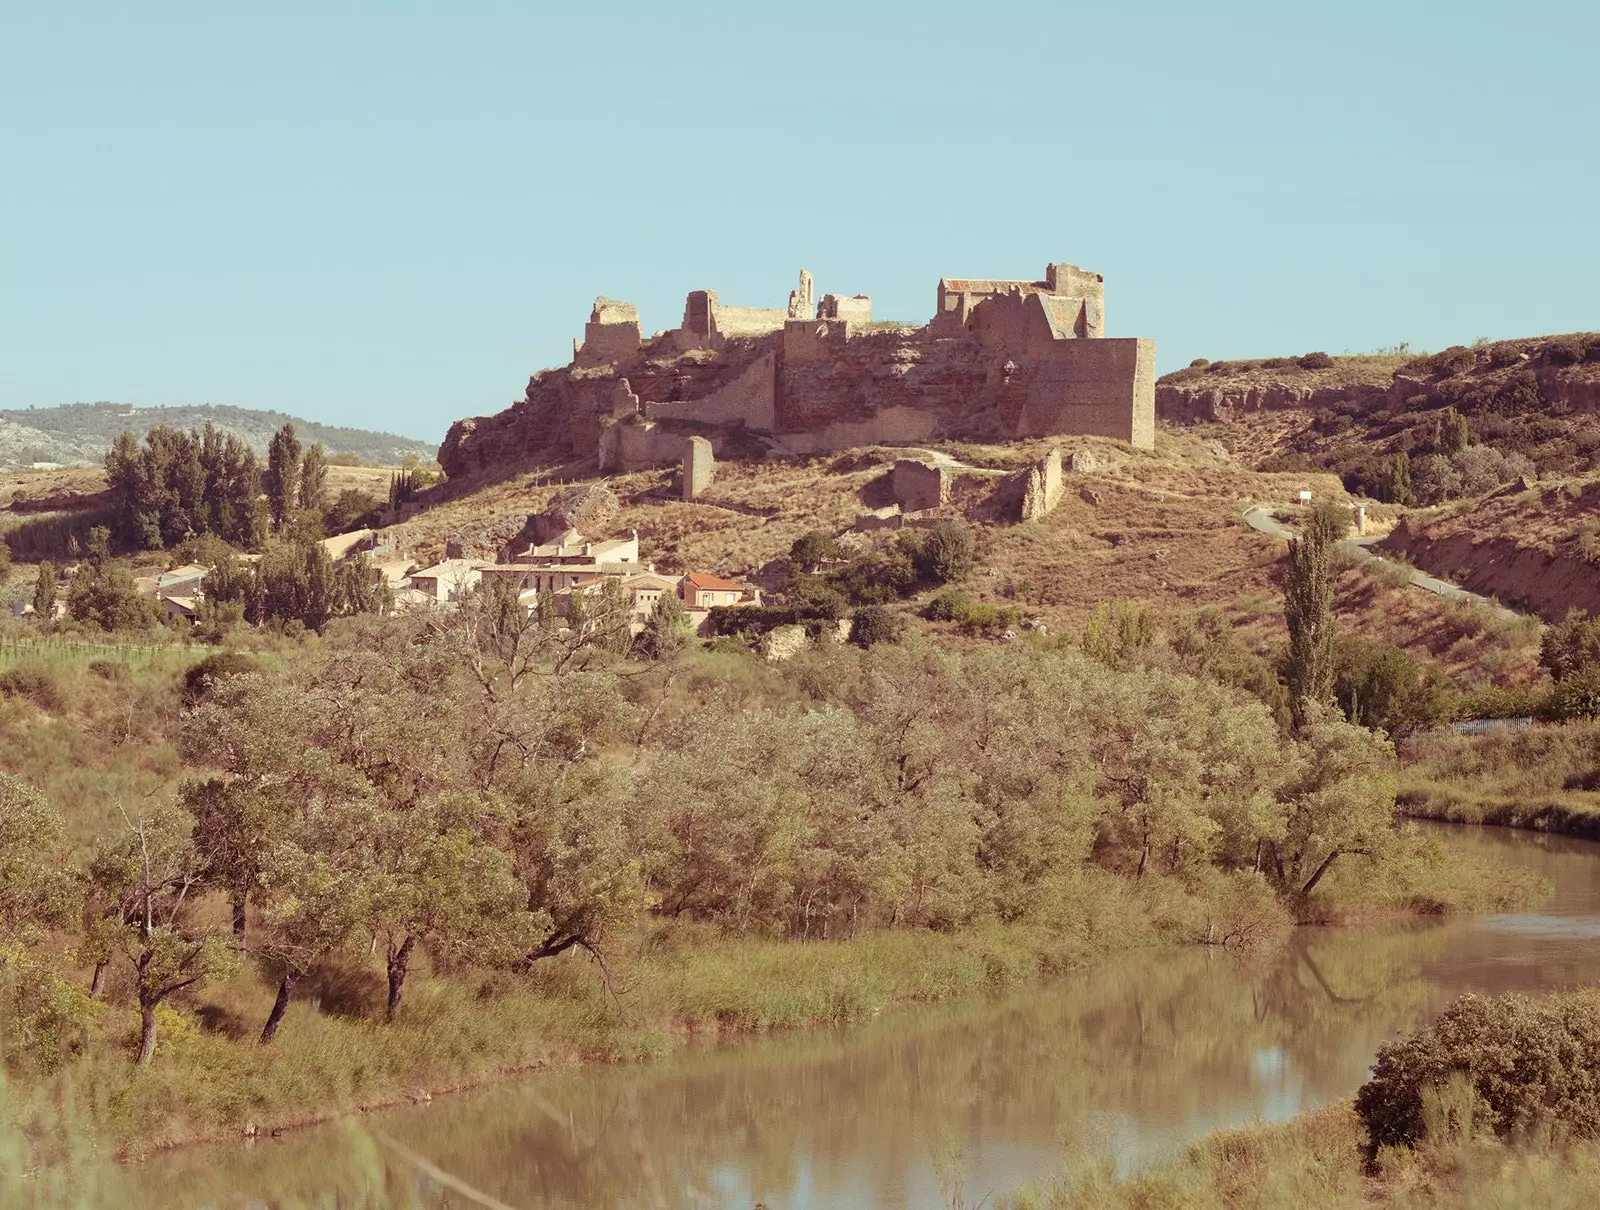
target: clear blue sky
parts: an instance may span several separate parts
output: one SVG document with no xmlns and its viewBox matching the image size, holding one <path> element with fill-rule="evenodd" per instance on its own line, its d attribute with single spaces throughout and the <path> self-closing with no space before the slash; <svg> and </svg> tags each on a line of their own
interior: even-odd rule
<svg viewBox="0 0 1600 1210">
<path fill-rule="evenodd" d="M 1156 337 L 1163 371 L 1193 359 L 1447 343 L 1600 327 L 1600 93 L 1595 84 L 1600 5 L 1573 3 L 1114 4 L 1020 3 L 537 3 L 13 4 L 0 29 L 0 407 L 108 399 L 143 404 L 233 403 L 436 438 L 456 416 L 493 412 L 518 397 L 531 371 L 566 361 L 597 292 L 637 302 L 648 330 L 676 325 L 687 290 L 710 286 L 734 304 L 780 306 L 803 265 L 824 291 L 871 293 L 877 318 L 927 319 L 940 274 L 1031 278 L 1057 258 L 1105 273 L 1109 334 Z"/>
</svg>

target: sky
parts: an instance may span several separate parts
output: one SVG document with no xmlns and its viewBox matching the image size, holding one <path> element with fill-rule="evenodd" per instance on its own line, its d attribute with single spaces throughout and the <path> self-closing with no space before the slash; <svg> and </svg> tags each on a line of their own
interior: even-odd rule
<svg viewBox="0 0 1600 1210">
<path fill-rule="evenodd" d="M 111 400 L 143 406 L 227 403 L 434 439 L 458 416 L 494 413 L 520 396 L 531 372 L 566 362 L 598 293 L 637 303 L 646 332 L 678 325 L 687 291 L 712 287 L 727 304 L 782 307 L 802 267 L 824 292 L 871 294 L 875 318 L 926 322 L 940 275 L 1036 279 L 1049 261 L 1069 261 L 1105 274 L 1107 335 L 1154 337 L 1163 373 L 1193 359 L 1377 350 L 1600 328 L 1600 96 L 1593 69 L 1600 5 L 1576 3 L 1108 4 L 859 0 L 849 4 L 433 2 L 145 5 L 0 0 L 0 408 Z"/>
</svg>

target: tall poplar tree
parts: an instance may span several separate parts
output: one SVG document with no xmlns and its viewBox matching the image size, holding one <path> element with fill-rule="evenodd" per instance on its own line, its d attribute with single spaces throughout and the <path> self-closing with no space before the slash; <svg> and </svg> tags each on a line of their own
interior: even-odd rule
<svg viewBox="0 0 1600 1210">
<path fill-rule="evenodd" d="M 274 529 L 281 529 L 293 512 L 298 500 L 302 453 L 301 445 L 295 434 L 293 424 L 285 424 L 273 437 L 269 444 L 267 469 L 262 479 Z"/>
<path fill-rule="evenodd" d="M 1287 677 L 1292 719 L 1297 730 L 1303 726 L 1314 708 L 1332 700 L 1334 685 L 1333 641 L 1334 637 L 1332 553 L 1349 524 L 1345 509 L 1325 503 L 1315 507 L 1307 517 L 1302 536 L 1289 542 L 1289 563 L 1284 580 L 1284 613 L 1290 637 Z"/>
<path fill-rule="evenodd" d="M 325 504 L 326 488 L 329 463 L 323 445 L 314 442 L 305 452 L 302 462 L 298 493 L 299 508 L 320 513 Z"/>
</svg>

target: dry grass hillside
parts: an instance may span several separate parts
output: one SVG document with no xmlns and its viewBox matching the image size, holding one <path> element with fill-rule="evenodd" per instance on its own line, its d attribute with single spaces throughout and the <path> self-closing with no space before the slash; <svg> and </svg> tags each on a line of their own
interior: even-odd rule
<svg viewBox="0 0 1600 1210">
<path fill-rule="evenodd" d="M 978 568 L 962 588 L 977 601 L 1012 606 L 1056 633 L 1079 631 L 1098 602 L 1129 597 L 1170 616 L 1215 607 L 1224 612 L 1258 653 L 1276 652 L 1285 642 L 1279 587 L 1283 543 L 1249 528 L 1241 514 L 1249 504 L 1267 505 L 1292 518 L 1301 489 L 1343 499 L 1340 483 L 1331 475 L 1259 472 L 1242 465 L 1213 442 L 1181 430 L 1163 433 L 1153 454 L 1099 439 L 1063 439 L 1064 448 L 1091 450 L 1101 465 L 1093 473 L 1067 473 L 1061 503 L 1041 520 L 1020 524 L 998 515 L 1000 476 L 961 475 L 944 516 L 978 521 Z M 676 471 L 663 469 L 604 478 L 620 501 L 610 533 L 639 530 L 643 557 L 665 570 L 701 569 L 776 586 L 782 583 L 792 542 L 810 529 L 846 534 L 869 507 L 887 502 L 885 476 L 906 450 L 872 447 L 795 464 L 781 461 L 722 462 L 707 497 L 690 504 L 677 499 Z M 1457 606 L 1368 571 L 1348 569 L 1342 575 L 1337 606 L 1347 631 L 1427 655 L 1463 684 L 1526 681 L 1535 669 L 1526 637 L 1491 625 L 1481 610 Z M 568 475 L 558 484 L 532 472 L 491 483 L 454 482 L 434 495 L 434 503 L 405 525 L 405 545 L 419 561 L 441 556 L 451 536 L 542 512 L 571 485 L 602 480 Z M 1050 448 L 1049 440 L 993 446 L 959 444 L 939 446 L 972 467 L 1010 473 L 1025 468 Z M 893 530 L 876 530 L 852 540 L 868 545 L 892 542 Z"/>
</svg>

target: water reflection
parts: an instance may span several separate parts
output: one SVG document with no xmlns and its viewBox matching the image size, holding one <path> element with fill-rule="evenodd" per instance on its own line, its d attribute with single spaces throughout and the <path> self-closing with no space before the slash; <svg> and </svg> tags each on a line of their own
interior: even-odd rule
<svg viewBox="0 0 1600 1210">
<path fill-rule="evenodd" d="M 861 1029 L 692 1052 L 658 1065 L 553 1075 L 367 1120 L 492 1195 L 518 1207 L 619 1207 L 651 1204 L 637 1152 L 647 1156 L 670 1203 L 716 1207 L 941 1206 L 932 1155 L 957 1151 L 969 1201 L 1006 1190 L 1083 1155 L 1111 1153 L 1125 1168 L 1168 1154 L 1198 1133 L 1221 1126 L 1282 1118 L 1353 1091 L 1381 1041 L 1415 1025 L 1463 991 L 1539 990 L 1600 979 L 1600 845 L 1496 831 L 1463 831 L 1453 843 L 1501 851 L 1540 870 L 1556 887 L 1547 910 L 1370 932 L 1306 930 L 1281 954 L 1253 966 L 1204 950 L 1140 955 L 1022 998 L 897 1014 Z M 159 1188 L 159 1203 L 349 1205 L 383 1186 L 336 1127 L 258 1145 L 186 1151 L 118 1175 L 117 1199 L 133 1205 Z M 425 1205 L 461 1204 L 422 1189 Z"/>
</svg>

